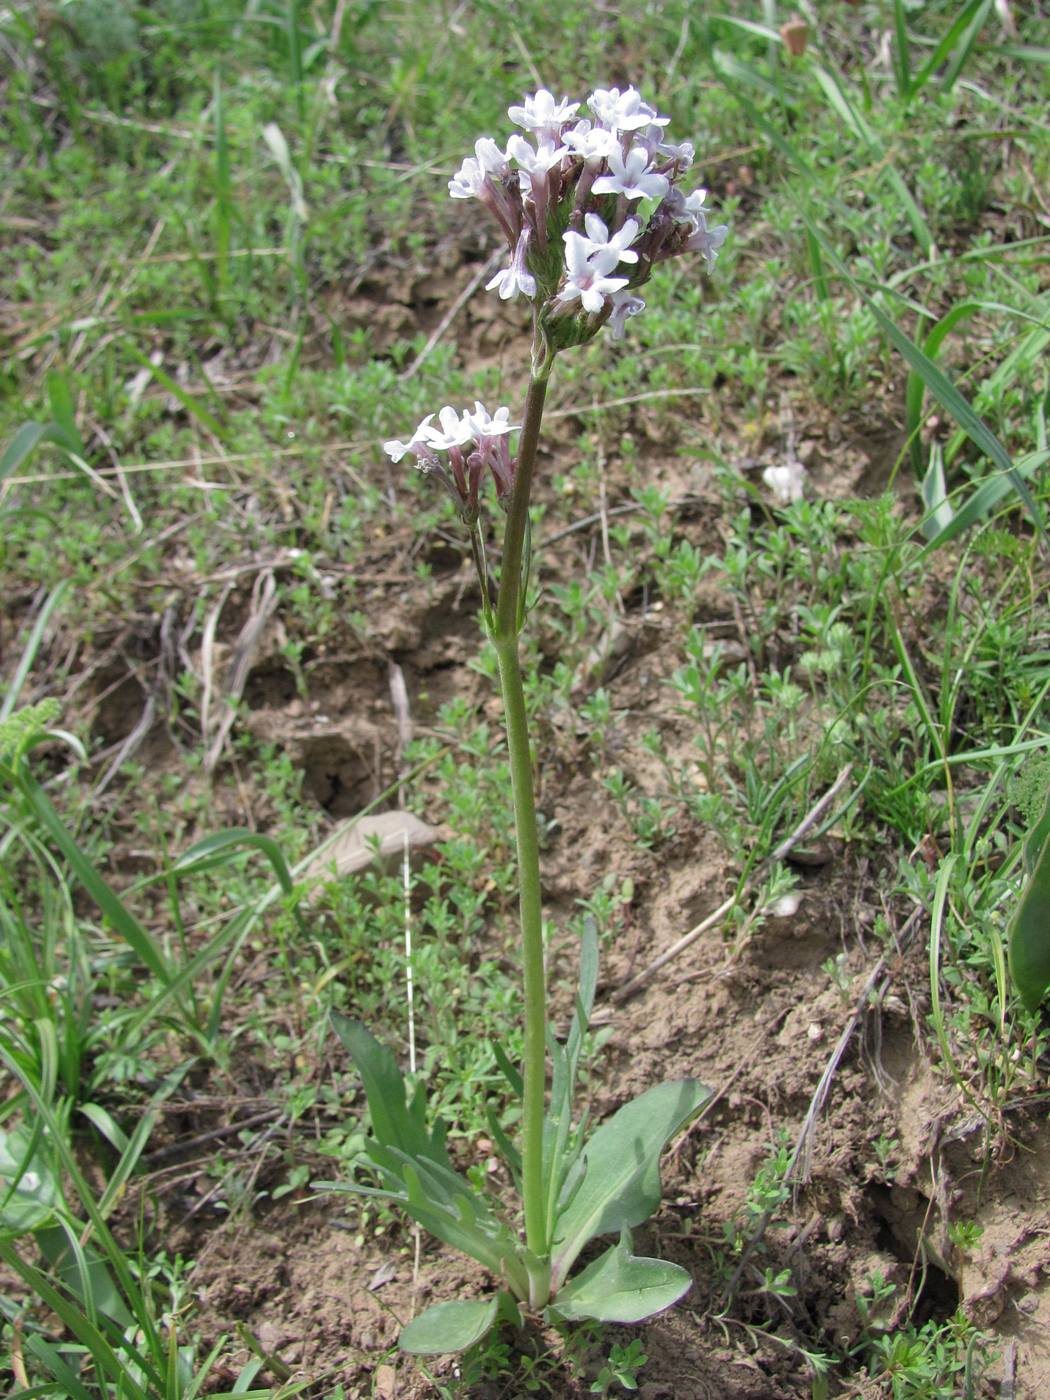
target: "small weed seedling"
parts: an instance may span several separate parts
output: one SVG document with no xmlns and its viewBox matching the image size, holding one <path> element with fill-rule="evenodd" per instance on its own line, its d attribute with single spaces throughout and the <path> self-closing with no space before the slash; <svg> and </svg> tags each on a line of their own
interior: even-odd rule
<svg viewBox="0 0 1050 1400">
<path fill-rule="evenodd" d="M 423 1084 L 410 1098 L 393 1056 L 360 1022 L 336 1015 L 335 1028 L 363 1077 L 374 1133 L 363 1156 L 380 1185 L 325 1183 L 329 1188 L 391 1199 L 439 1239 L 480 1261 L 502 1285 L 487 1299 L 440 1302 L 401 1331 L 401 1349 L 419 1355 L 461 1351 L 485 1336 L 500 1318 L 522 1325 L 522 1308 L 543 1313 L 547 1322 L 637 1322 L 675 1303 L 691 1285 L 688 1272 L 671 1262 L 633 1256 L 630 1234 L 660 1203 L 659 1158 L 667 1142 L 702 1106 L 710 1092 L 693 1078 L 653 1087 L 589 1135 L 573 1115 L 574 1086 L 597 980 L 598 933 L 590 926 L 582 938 L 579 989 L 568 1039 L 556 1041 L 547 1018 L 537 819 L 519 646 L 526 619 L 531 557 L 530 500 L 547 385 L 557 353 L 592 340 L 607 324 L 614 338 L 645 305 L 637 294 L 657 263 L 684 252 L 699 252 L 710 268 L 728 230 L 707 225 L 702 189 L 685 196 L 677 186 L 693 157 L 693 145 L 667 142 L 664 118 L 632 88 L 592 92 L 588 117 L 577 117 L 580 107 L 542 89 L 508 112 L 526 135 L 510 135 L 505 150 L 485 136 L 448 185 L 452 198 L 480 200 L 505 234 L 512 259 L 487 285 L 505 300 L 522 295 L 533 307 L 532 371 L 520 430 L 511 423 L 509 408 L 428 414 L 407 442 L 389 441 L 385 450 L 395 462 L 408 456 L 447 490 L 468 533 L 479 585 L 483 628 L 495 652 L 504 706 L 516 833 L 524 994 L 524 1065 L 520 1073 L 497 1044 L 494 1051 L 511 1089 L 521 1100 L 521 1147 L 511 1142 L 496 1119 L 489 1125 L 523 1200 L 524 1240 L 478 1185 L 452 1169 L 441 1122 L 430 1127 Z M 480 487 L 490 471 L 505 518 L 498 581 L 492 577 L 487 559 Z M 574 1277 L 570 1272 L 589 1240 L 610 1233 L 619 1239 Z M 631 1376 L 640 1362 L 633 1352 L 602 1383 Z M 508 445 L 514 431 L 521 431 L 515 458 Z"/>
<path fill-rule="evenodd" d="M 629 1391 L 636 1391 L 638 1387 L 637 1375 L 648 1359 L 639 1340 L 635 1339 L 625 1346 L 612 1345 L 607 1362 L 603 1364 L 595 1380 L 590 1387 L 590 1393 L 607 1396 L 613 1386 L 618 1385 Z"/>
</svg>

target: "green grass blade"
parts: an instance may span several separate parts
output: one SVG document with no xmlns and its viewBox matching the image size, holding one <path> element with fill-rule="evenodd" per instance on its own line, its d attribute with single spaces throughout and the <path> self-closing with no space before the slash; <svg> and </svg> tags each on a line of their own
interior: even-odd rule
<svg viewBox="0 0 1050 1400">
<path fill-rule="evenodd" d="M 921 524 L 921 529 L 928 539 L 937 537 L 940 533 L 949 527 L 953 519 L 953 511 L 948 499 L 946 490 L 942 449 L 939 443 L 934 443 L 931 448 L 930 462 L 921 482 L 921 493 L 926 512 Z"/>
<path fill-rule="evenodd" d="M 1047 831 L 1050 820 L 1050 789 L 1043 813 L 1025 841 L 1024 862 L 1028 876 L 1008 928 L 1008 954 L 1010 974 L 1025 1007 L 1030 1011 L 1037 1010 L 1050 984 L 1050 836 Z"/>
<path fill-rule="evenodd" d="M 224 428 L 208 410 L 147 356 L 142 353 L 132 341 L 125 339 L 123 343 L 128 353 L 145 369 L 185 408 L 187 412 L 212 434 L 221 440 L 224 435 Z"/>
<path fill-rule="evenodd" d="M 265 855 L 274 871 L 283 892 L 290 895 L 294 890 L 294 880 L 279 844 L 267 835 L 242 828 L 234 828 L 201 839 L 192 846 L 178 859 L 173 868 L 176 874 L 205 871 L 227 865 L 237 854 L 246 849 L 258 850 Z"/>
<path fill-rule="evenodd" d="M 865 301 L 881 329 L 938 402 L 980 450 L 989 457 L 998 470 L 1007 475 L 1015 491 L 1026 507 L 1045 549 L 1050 550 L 1050 542 L 1040 509 L 1024 480 L 1014 467 L 1007 451 L 951 381 L 885 313 L 865 287 L 854 278 L 818 225 L 806 203 L 799 198 L 797 204 L 801 217 L 828 261 L 855 292 Z M 758 130 L 805 175 L 812 181 L 812 174 L 807 163 L 792 143 L 763 118 L 745 96 L 737 92 L 736 96 Z"/>
<path fill-rule="evenodd" d="M 86 458 L 88 454 L 76 424 L 75 406 L 72 392 L 67 376 L 54 369 L 47 375 L 48 396 L 53 420 L 59 429 L 64 443 L 81 458 Z"/>
<path fill-rule="evenodd" d="M 944 89 L 950 92 L 958 79 L 978 38 L 992 6 L 992 0 L 985 0 L 974 6 L 975 12 L 969 26 L 961 38 L 947 66 L 942 81 Z"/>
<path fill-rule="evenodd" d="M 915 75 L 911 87 L 912 95 L 921 90 L 935 73 L 956 50 L 944 75 L 943 84 L 946 91 L 951 90 L 967 60 L 991 7 L 991 0 L 970 0 L 963 7 L 936 46 L 932 54 Z"/>
<path fill-rule="evenodd" d="M 44 634 L 53 614 L 63 601 L 70 586 L 68 580 L 64 580 L 51 591 L 40 610 L 24 647 L 14 674 L 9 685 L 0 700 L 0 722 L 8 718 L 13 712 L 35 660 L 43 639 Z"/>
<path fill-rule="evenodd" d="M 33 1334 L 25 1340 L 25 1351 L 51 1375 L 58 1384 L 63 1387 L 68 1400 L 96 1400 L 87 1389 L 56 1348 L 39 1335 Z M 44 1394 L 55 1394 L 51 1389 L 34 1388 L 16 1392 L 10 1400 L 26 1400 L 35 1393 Z"/>
<path fill-rule="evenodd" d="M 932 535 L 919 557 L 920 562 L 932 552 L 985 519 L 1003 499 L 1016 490 L 1015 477 L 1026 479 L 1050 460 L 1050 449 L 1026 455 L 1016 463 L 1012 475 L 997 473 L 986 477 L 945 525 Z"/>
<path fill-rule="evenodd" d="M 913 91 L 911 76 L 910 53 L 906 25 L 906 14 L 903 0 L 894 0 L 894 24 L 895 42 L 892 53 L 893 67 L 897 82 L 899 95 L 907 102 Z"/>
<path fill-rule="evenodd" d="M 66 447 L 65 441 L 57 424 L 53 423 L 26 422 L 20 427 L 0 458 L 0 482 L 14 473 L 31 454 L 41 442 L 51 442 Z"/>
<path fill-rule="evenodd" d="M 221 71 L 217 69 L 214 80 L 215 176 L 216 192 L 216 246 L 217 262 L 216 269 L 217 293 L 220 298 L 228 287 L 229 257 L 232 245 L 232 225 L 233 203 L 229 150 L 226 126 L 224 92 Z"/>
<path fill-rule="evenodd" d="M 288 46 L 290 77 L 296 97 L 297 112 L 300 122 L 305 118 L 305 97 L 303 87 L 303 70 L 301 37 L 299 25 L 299 0 L 286 0 L 286 29 Z"/>
<path fill-rule="evenodd" d="M 830 105 L 845 125 L 870 151 L 885 155 L 884 148 L 844 91 L 838 77 L 819 65 L 814 64 L 813 72 Z M 929 257 L 934 244 L 932 232 L 918 204 L 900 173 L 893 164 L 887 162 L 886 177 L 903 206 L 914 235 L 925 257 Z"/>
<path fill-rule="evenodd" d="M 134 917 L 87 857 L 50 802 L 40 785 L 23 767 L 18 776 L 19 784 L 35 816 L 48 837 L 62 853 L 76 878 L 97 905 L 114 932 L 130 947 L 144 967 L 166 985 L 171 979 L 171 972 L 161 950 L 145 927 Z"/>
<path fill-rule="evenodd" d="M 712 51 L 712 59 L 718 69 L 727 76 L 754 89 L 773 101 L 779 101 L 780 95 L 775 85 L 727 51 L 717 48 Z"/>
<path fill-rule="evenodd" d="M 924 469 L 924 461 L 920 436 L 923 404 L 925 393 L 925 383 L 921 375 L 914 369 L 910 368 L 905 389 L 905 426 L 908 437 L 912 466 L 917 478 L 922 476 Z M 936 359 L 943 341 L 959 322 L 979 309 L 979 303 L 970 301 L 957 304 L 937 322 L 923 343 L 923 352 L 932 363 Z"/>
<path fill-rule="evenodd" d="M 99 1327 L 88 1318 L 79 1306 L 53 1285 L 44 1273 L 27 1263 L 9 1241 L 0 1236 L 0 1259 L 21 1279 L 37 1298 L 57 1316 L 73 1336 L 90 1352 L 98 1373 L 114 1384 L 122 1384 L 122 1394 L 129 1400 L 151 1400 L 150 1395 L 133 1380 L 128 1369 Z M 98 1400 L 87 1393 L 87 1400 Z"/>
</svg>

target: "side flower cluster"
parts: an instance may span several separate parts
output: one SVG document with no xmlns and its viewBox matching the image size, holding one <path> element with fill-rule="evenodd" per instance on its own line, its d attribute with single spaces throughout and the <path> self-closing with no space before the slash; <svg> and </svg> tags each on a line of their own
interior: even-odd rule
<svg viewBox="0 0 1050 1400">
<path fill-rule="evenodd" d="M 436 476 L 448 491 L 461 517 L 470 525 L 477 521 L 479 510 L 479 490 L 486 468 L 490 471 L 496 484 L 498 498 L 503 501 L 512 491 L 516 461 L 510 454 L 508 436 L 521 426 L 509 423 L 509 408 L 500 406 L 492 416 L 480 402 L 475 401 L 474 411 L 457 412 L 452 406 L 444 406 L 437 415 L 431 414 L 424 418 L 408 441 L 391 440 L 384 443 L 384 449 L 394 462 L 400 462 L 406 455 L 415 457 L 417 467 L 426 474 Z"/>
<path fill-rule="evenodd" d="M 631 87 L 594 90 L 585 104 L 589 115 L 579 116 L 583 103 L 559 100 L 544 88 L 508 109 L 508 115 L 527 135 L 511 134 L 502 150 L 494 139 L 483 136 L 448 185 L 451 198 L 478 199 L 501 227 L 511 252 L 510 262 L 487 285 L 505 300 L 521 295 L 533 302 L 550 348 L 558 349 L 590 339 L 606 321 L 618 338 L 627 318 L 645 308 L 637 293 L 656 263 L 685 252 L 698 252 L 711 270 L 729 229 L 724 225 L 708 226 L 702 188 L 685 195 L 677 186 L 696 154 L 691 143 L 669 143 L 664 132 L 668 122 Z M 642 201 L 658 201 L 647 217 L 641 212 Z"/>
</svg>

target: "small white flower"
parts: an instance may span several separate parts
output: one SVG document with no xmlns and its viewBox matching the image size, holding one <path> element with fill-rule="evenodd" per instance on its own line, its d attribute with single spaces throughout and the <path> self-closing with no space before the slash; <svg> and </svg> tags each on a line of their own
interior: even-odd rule
<svg viewBox="0 0 1050 1400">
<path fill-rule="evenodd" d="M 705 216 L 699 215 L 695 230 L 688 239 L 685 245 L 686 250 L 700 253 L 706 261 L 709 272 L 714 267 L 720 250 L 726 239 L 729 230 L 727 225 L 719 225 L 708 229 Z"/>
<path fill-rule="evenodd" d="M 588 99 L 588 104 L 597 121 L 607 129 L 618 132 L 639 130 L 652 125 L 661 127 L 667 125 L 671 118 L 658 116 L 654 108 L 643 101 L 635 88 L 630 87 L 622 93 L 616 87 L 609 89 L 597 89 Z"/>
<path fill-rule="evenodd" d="M 689 225 L 691 232 L 684 246 L 684 250 L 700 253 L 705 259 L 709 270 L 714 266 L 721 248 L 728 234 L 728 225 L 719 225 L 709 229 L 705 211 L 702 207 L 706 196 L 706 190 L 698 189 L 686 196 L 674 187 L 669 193 L 662 206 L 676 223 Z"/>
<path fill-rule="evenodd" d="M 384 443 L 384 451 L 396 462 L 401 461 L 404 456 L 411 452 L 418 457 L 425 455 L 428 437 L 431 431 L 429 426 L 434 414 L 429 414 L 421 422 L 408 442 L 402 442 L 398 440 L 390 440 Z"/>
<path fill-rule="evenodd" d="M 639 255 L 629 246 L 638 234 L 639 226 L 638 220 L 633 218 L 627 220 L 615 234 L 611 235 L 603 220 L 594 211 L 585 214 L 586 242 L 589 247 L 589 255 L 604 251 L 617 253 L 616 262 L 636 263 Z"/>
<path fill-rule="evenodd" d="M 497 290 L 501 300 L 511 300 L 520 293 L 529 298 L 534 297 L 536 290 L 535 279 L 529 274 L 519 275 L 513 261 L 509 266 L 497 272 L 486 285 L 486 290 Z"/>
<path fill-rule="evenodd" d="M 614 293 L 611 300 L 613 308 L 608 323 L 612 340 L 619 340 L 623 338 L 626 320 L 638 314 L 645 309 L 645 303 L 643 299 L 623 290 L 619 290 Z"/>
<path fill-rule="evenodd" d="M 807 474 L 804 466 L 799 461 L 792 461 L 781 465 L 768 466 L 762 473 L 763 481 L 770 489 L 780 505 L 787 506 L 802 499 Z"/>
<path fill-rule="evenodd" d="M 595 167 L 608 157 L 611 151 L 618 148 L 617 138 L 612 132 L 604 128 L 592 125 L 588 119 L 582 119 L 573 129 L 564 133 L 562 138 L 566 146 L 589 165 Z"/>
<path fill-rule="evenodd" d="M 555 134 L 563 123 L 572 119 L 581 103 L 569 103 L 566 97 L 559 104 L 550 91 L 541 88 L 532 96 L 526 95 L 521 106 L 512 106 L 507 110 L 511 121 L 524 129 Z"/>
<path fill-rule="evenodd" d="M 556 297 L 559 303 L 566 305 L 577 299 L 581 301 L 583 308 L 593 314 L 603 310 L 606 297 L 627 286 L 628 279 L 608 276 L 620 259 L 616 250 L 606 248 L 593 253 L 591 241 L 573 230 L 565 233 L 567 276 L 565 285 Z"/>
<path fill-rule="evenodd" d="M 487 174 L 501 175 L 505 173 L 508 162 L 508 154 L 500 150 L 497 143 L 492 138 L 482 137 L 475 144 L 475 155 L 483 171 Z"/>
<path fill-rule="evenodd" d="M 425 444 L 432 449 L 446 451 L 454 447 L 460 447 L 473 439 L 473 429 L 468 413 L 459 414 L 450 406 L 445 406 L 438 413 L 440 428 L 428 427 L 425 434 Z"/>
<path fill-rule="evenodd" d="M 520 426 L 509 424 L 509 415 L 510 411 L 508 407 L 499 407 L 493 415 L 489 415 L 488 411 L 479 401 L 475 401 L 475 412 L 466 414 L 470 421 L 473 433 L 476 439 L 499 436 L 519 430 Z"/>
<path fill-rule="evenodd" d="M 536 175 L 544 175 L 568 153 L 565 146 L 556 146 L 552 140 L 546 139 L 540 141 L 536 151 L 522 136 L 512 135 L 508 141 L 508 155 L 516 161 L 521 168 L 523 174 Z"/>
<path fill-rule="evenodd" d="M 535 277 L 528 271 L 525 257 L 529 233 L 527 228 L 523 228 L 519 236 L 511 263 L 505 268 L 500 270 L 486 285 L 486 290 L 497 289 L 501 299 L 508 300 L 520 293 L 530 298 L 535 296 L 537 288 Z"/>
<path fill-rule="evenodd" d="M 475 144 L 475 156 L 466 158 L 457 173 L 448 184 L 450 197 L 462 199 L 479 197 L 489 175 L 504 176 L 508 170 L 508 159 L 506 153 L 500 151 L 496 142 L 490 138 L 482 137 Z"/>
<path fill-rule="evenodd" d="M 668 194 L 664 207 L 671 215 L 676 222 L 692 224 L 695 229 L 701 222 L 705 221 L 705 215 L 702 209 L 706 195 L 706 189 L 698 189 L 687 195 L 683 195 L 681 191 L 674 187 Z"/>
<path fill-rule="evenodd" d="M 671 186 L 666 177 L 651 170 L 647 153 L 643 147 L 633 147 L 625 159 L 618 149 L 612 151 L 608 158 L 610 173 L 599 177 L 593 184 L 594 194 L 621 194 L 630 200 L 645 197 L 658 198 L 666 194 Z"/>
<path fill-rule="evenodd" d="M 479 163 L 475 158 L 467 157 L 456 174 L 448 183 L 449 197 L 457 199 L 479 198 L 486 176 Z"/>
<path fill-rule="evenodd" d="M 665 157 L 674 161 L 682 171 L 690 169 L 695 157 L 695 147 L 692 142 L 686 141 L 678 144 L 660 141 L 656 146 L 656 151 Z"/>
</svg>

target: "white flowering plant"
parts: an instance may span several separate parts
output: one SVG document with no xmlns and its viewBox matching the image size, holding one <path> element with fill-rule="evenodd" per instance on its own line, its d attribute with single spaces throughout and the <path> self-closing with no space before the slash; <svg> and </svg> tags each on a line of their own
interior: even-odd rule
<svg viewBox="0 0 1050 1400">
<path fill-rule="evenodd" d="M 695 156 L 692 144 L 668 142 L 663 117 L 632 87 L 595 90 L 583 105 L 541 89 L 508 112 L 521 131 L 500 144 L 484 136 L 448 184 L 451 198 L 480 200 L 506 237 L 510 261 L 487 285 L 506 301 L 520 296 L 532 304 L 532 370 L 520 424 L 511 424 L 509 408 L 443 409 L 424 418 L 408 441 L 390 440 L 384 448 L 395 462 L 410 457 L 448 491 L 469 535 L 480 588 L 482 622 L 498 658 L 512 780 L 518 863 L 524 1034 L 523 1062 L 520 1071 L 497 1043 L 492 1050 L 512 1093 L 521 1100 L 521 1140 L 514 1144 L 493 1117 L 489 1125 L 522 1201 L 523 1230 L 478 1176 L 456 1172 L 445 1148 L 443 1124 L 429 1125 L 423 1083 L 410 1094 L 393 1055 L 359 1022 L 336 1014 L 335 1028 L 363 1078 L 373 1129 L 363 1161 L 379 1184 L 323 1183 L 327 1188 L 386 1198 L 443 1241 L 482 1263 L 499 1285 L 486 1299 L 449 1301 L 430 1307 L 401 1331 L 401 1349 L 413 1354 L 453 1353 L 477 1342 L 501 1319 L 520 1326 L 529 1310 L 554 1321 L 638 1322 L 675 1303 L 691 1285 L 690 1274 L 676 1263 L 632 1254 L 630 1231 L 651 1216 L 661 1200 L 659 1161 L 666 1144 L 700 1109 L 710 1092 L 694 1078 L 654 1086 L 593 1131 L 574 1114 L 574 1086 L 597 984 L 598 948 L 593 928 L 582 937 L 578 994 L 567 1040 L 558 1042 L 548 1021 L 537 818 L 518 643 L 525 623 L 531 560 L 529 507 L 547 383 L 557 353 L 593 339 L 606 325 L 615 339 L 645 304 L 638 294 L 660 261 L 695 252 L 711 270 L 728 229 L 708 224 L 703 189 L 686 194 L 679 187 Z M 490 474 L 503 515 L 502 552 L 495 580 L 486 561 L 482 487 Z M 602 1234 L 617 1239 L 576 1275 L 570 1274 L 585 1245 Z"/>
</svg>

